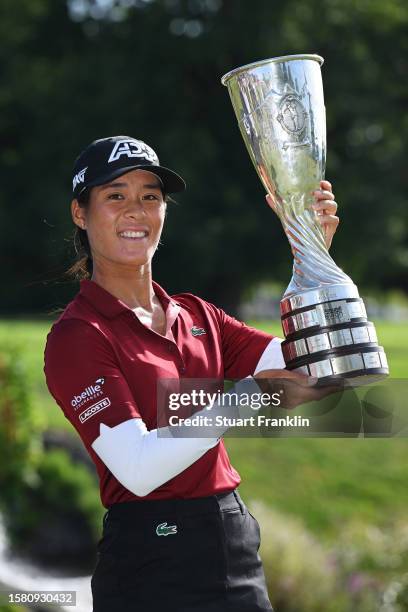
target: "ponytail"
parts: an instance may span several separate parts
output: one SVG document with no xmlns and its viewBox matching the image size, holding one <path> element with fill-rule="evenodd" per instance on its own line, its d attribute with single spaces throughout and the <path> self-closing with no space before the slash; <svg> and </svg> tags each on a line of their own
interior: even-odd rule
<svg viewBox="0 0 408 612">
<path fill-rule="evenodd" d="M 74 232 L 72 239 L 76 255 L 76 259 L 72 266 L 66 271 L 66 275 L 76 280 L 89 279 L 91 278 L 93 270 L 93 263 L 91 251 L 86 230 L 83 229 L 76 226 Z M 89 203 L 89 191 L 87 188 L 85 192 L 78 197 L 78 202 L 81 207 L 86 208 Z"/>
</svg>

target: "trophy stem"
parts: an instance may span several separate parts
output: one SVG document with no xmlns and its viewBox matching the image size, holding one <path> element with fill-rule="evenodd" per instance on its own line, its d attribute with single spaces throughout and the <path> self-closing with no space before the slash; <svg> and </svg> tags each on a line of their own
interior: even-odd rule
<svg viewBox="0 0 408 612">
<path fill-rule="evenodd" d="M 323 229 L 317 218 L 317 213 L 310 207 L 314 201 L 312 197 L 303 193 L 295 192 L 285 197 L 281 197 L 278 202 L 275 197 L 275 211 L 280 219 L 286 235 L 289 241 L 294 258 L 293 267 L 293 276 L 284 294 L 284 299 L 294 294 L 327 285 L 340 284 L 353 284 L 351 278 L 340 269 L 330 255 L 325 242 Z"/>
</svg>

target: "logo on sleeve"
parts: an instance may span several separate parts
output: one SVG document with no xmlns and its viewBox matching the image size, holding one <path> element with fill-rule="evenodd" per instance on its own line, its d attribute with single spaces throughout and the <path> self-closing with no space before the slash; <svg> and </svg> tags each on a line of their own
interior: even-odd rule
<svg viewBox="0 0 408 612">
<path fill-rule="evenodd" d="M 126 156 L 130 158 L 141 158 L 151 163 L 158 164 L 158 159 L 156 153 L 147 145 L 141 141 L 131 140 L 121 140 L 116 142 L 111 152 L 108 162 L 109 163 L 117 161 L 122 156 Z"/>
<path fill-rule="evenodd" d="M 79 419 L 82 424 L 89 419 L 94 416 L 102 410 L 110 406 L 111 403 L 109 398 L 105 398 L 89 407 L 79 414 Z"/>
<path fill-rule="evenodd" d="M 104 392 L 102 388 L 104 384 L 105 380 L 103 377 L 100 377 L 92 384 L 84 389 L 79 395 L 75 395 L 71 402 L 72 407 L 76 410 L 78 408 L 84 405 L 88 402 L 95 399 L 100 396 L 102 396 Z"/>
<path fill-rule="evenodd" d="M 88 167 L 85 167 L 76 174 L 73 179 L 73 191 L 79 183 L 83 183 L 85 179 L 85 174 Z"/>
</svg>

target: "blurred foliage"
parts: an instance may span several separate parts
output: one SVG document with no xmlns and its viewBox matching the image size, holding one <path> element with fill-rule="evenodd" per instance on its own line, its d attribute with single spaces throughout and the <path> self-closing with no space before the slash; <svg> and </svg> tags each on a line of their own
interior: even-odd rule
<svg viewBox="0 0 408 612">
<path fill-rule="evenodd" d="M 83 465 L 72 462 L 66 451 L 61 449 L 52 449 L 42 454 L 37 467 L 37 481 L 35 485 L 20 487 L 20 493 L 6 510 L 5 521 L 7 528 L 8 535 L 15 549 L 25 554 L 30 547 L 30 539 L 36 539 L 35 532 L 40 524 L 47 525 L 47 530 L 50 535 L 54 523 L 56 531 L 62 522 L 85 522 L 89 528 L 95 544 L 100 536 L 100 527 L 103 513 L 105 509 L 101 506 L 97 484 L 95 479 Z M 59 557 L 68 553 L 61 548 L 59 552 Z M 47 544 L 43 542 L 41 547 L 46 548 Z M 72 538 L 72 534 L 67 535 Z"/>
<path fill-rule="evenodd" d="M 408 266 L 408 211 L 405 200 L 407 181 L 403 151 L 408 125 L 408 118 L 404 110 L 407 94 L 408 4 L 402 0 L 322 0 L 258 0 L 256 6 L 243 0 L 110 0 L 4 0 L 0 5 L 1 58 L 3 70 L 0 98 L 1 169 L 3 189 L 0 195 L 0 253 L 7 290 L 0 305 L 2 313 L 42 311 L 64 305 L 78 289 L 61 275 L 74 254 L 68 242 L 72 231 L 69 211 L 71 168 L 77 153 L 93 139 L 111 134 L 128 134 L 145 140 L 156 149 L 162 162 L 180 172 L 188 182 L 188 190 L 170 210 L 161 246 L 155 260 L 154 277 L 172 292 L 189 290 L 233 311 L 244 289 L 264 279 L 289 282 L 291 263 L 290 250 L 279 223 L 264 202 L 264 194 L 242 142 L 226 89 L 219 82 L 227 70 L 262 58 L 314 51 L 324 56 L 323 75 L 327 112 L 328 142 L 327 176 L 333 183 L 342 223 L 332 249 L 334 258 L 360 286 L 405 289 Z M 184 265 L 186 252 L 190 271 L 187 280 Z"/>
<path fill-rule="evenodd" d="M 71 507 L 86 516 L 95 538 L 99 537 L 102 517 L 106 510 L 102 507 L 99 495 L 99 488 L 92 474 L 81 464 L 72 462 L 66 452 L 60 449 L 55 449 L 47 452 L 44 456 L 38 471 L 40 480 L 42 485 L 41 506 L 52 509 L 52 513 L 57 512 L 62 512 L 67 509 L 67 501 Z"/>
<path fill-rule="evenodd" d="M 280 612 L 374 612 L 406 612 L 408 600 L 408 525 L 406 520 L 395 524 L 384 533 L 377 528 L 362 522 L 339 523 L 336 540 L 329 545 L 323 543 L 308 531 L 300 519 L 291 518 L 273 510 L 258 500 L 248 504 L 261 526 L 261 547 L 260 552 L 263 562 L 272 604 Z"/>
<path fill-rule="evenodd" d="M 100 505 L 99 491 L 95 478 L 83 464 L 73 462 L 65 450 L 57 449 L 44 452 L 42 442 L 42 434 L 46 421 L 46 414 L 35 408 L 31 399 L 32 391 L 29 374 L 22 356 L 23 345 L 2 342 L 0 353 L 0 508 L 13 550 L 28 555 L 36 550 L 42 550 L 44 559 L 56 554 L 54 550 L 48 550 L 54 532 L 54 540 L 58 541 L 58 531 L 64 532 L 60 525 L 65 525 L 64 537 L 74 539 L 69 530 L 75 524 L 75 529 L 86 544 L 87 539 L 90 555 L 100 535 L 100 526 L 104 508 Z M 69 556 L 70 552 L 67 543 L 57 551 L 60 558 Z"/>
<path fill-rule="evenodd" d="M 274 608 L 280 612 L 294 612 L 299 610 L 311 612 L 344 612 L 346 600 L 344 593 L 339 602 L 336 570 L 329 562 L 327 552 L 321 543 L 313 535 L 306 531 L 301 521 L 279 514 L 258 501 L 251 505 L 254 515 L 261 526 L 261 546 L 260 553 L 262 558 L 270 596 Z"/>
<path fill-rule="evenodd" d="M 3 344 L 0 353 L 0 489 L 1 493 L 0 504 L 6 506 L 16 499 L 22 487 L 34 485 L 37 481 L 36 470 L 42 450 L 40 435 L 42 420 L 40 414 L 32 409 L 31 399 L 26 370 L 22 360 L 23 345 L 14 344 L 10 343 L 6 345 Z"/>
</svg>

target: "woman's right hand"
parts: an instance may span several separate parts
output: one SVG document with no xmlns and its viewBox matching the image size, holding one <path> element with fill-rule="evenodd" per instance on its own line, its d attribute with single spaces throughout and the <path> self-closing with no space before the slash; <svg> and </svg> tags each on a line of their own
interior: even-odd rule
<svg viewBox="0 0 408 612">
<path fill-rule="evenodd" d="M 285 369 L 267 369 L 259 372 L 253 376 L 264 393 L 279 393 L 281 401 L 280 407 L 288 409 L 296 408 L 298 405 L 312 401 L 317 401 L 339 390 L 336 386 L 316 387 L 317 379 L 300 373 Z"/>
</svg>

